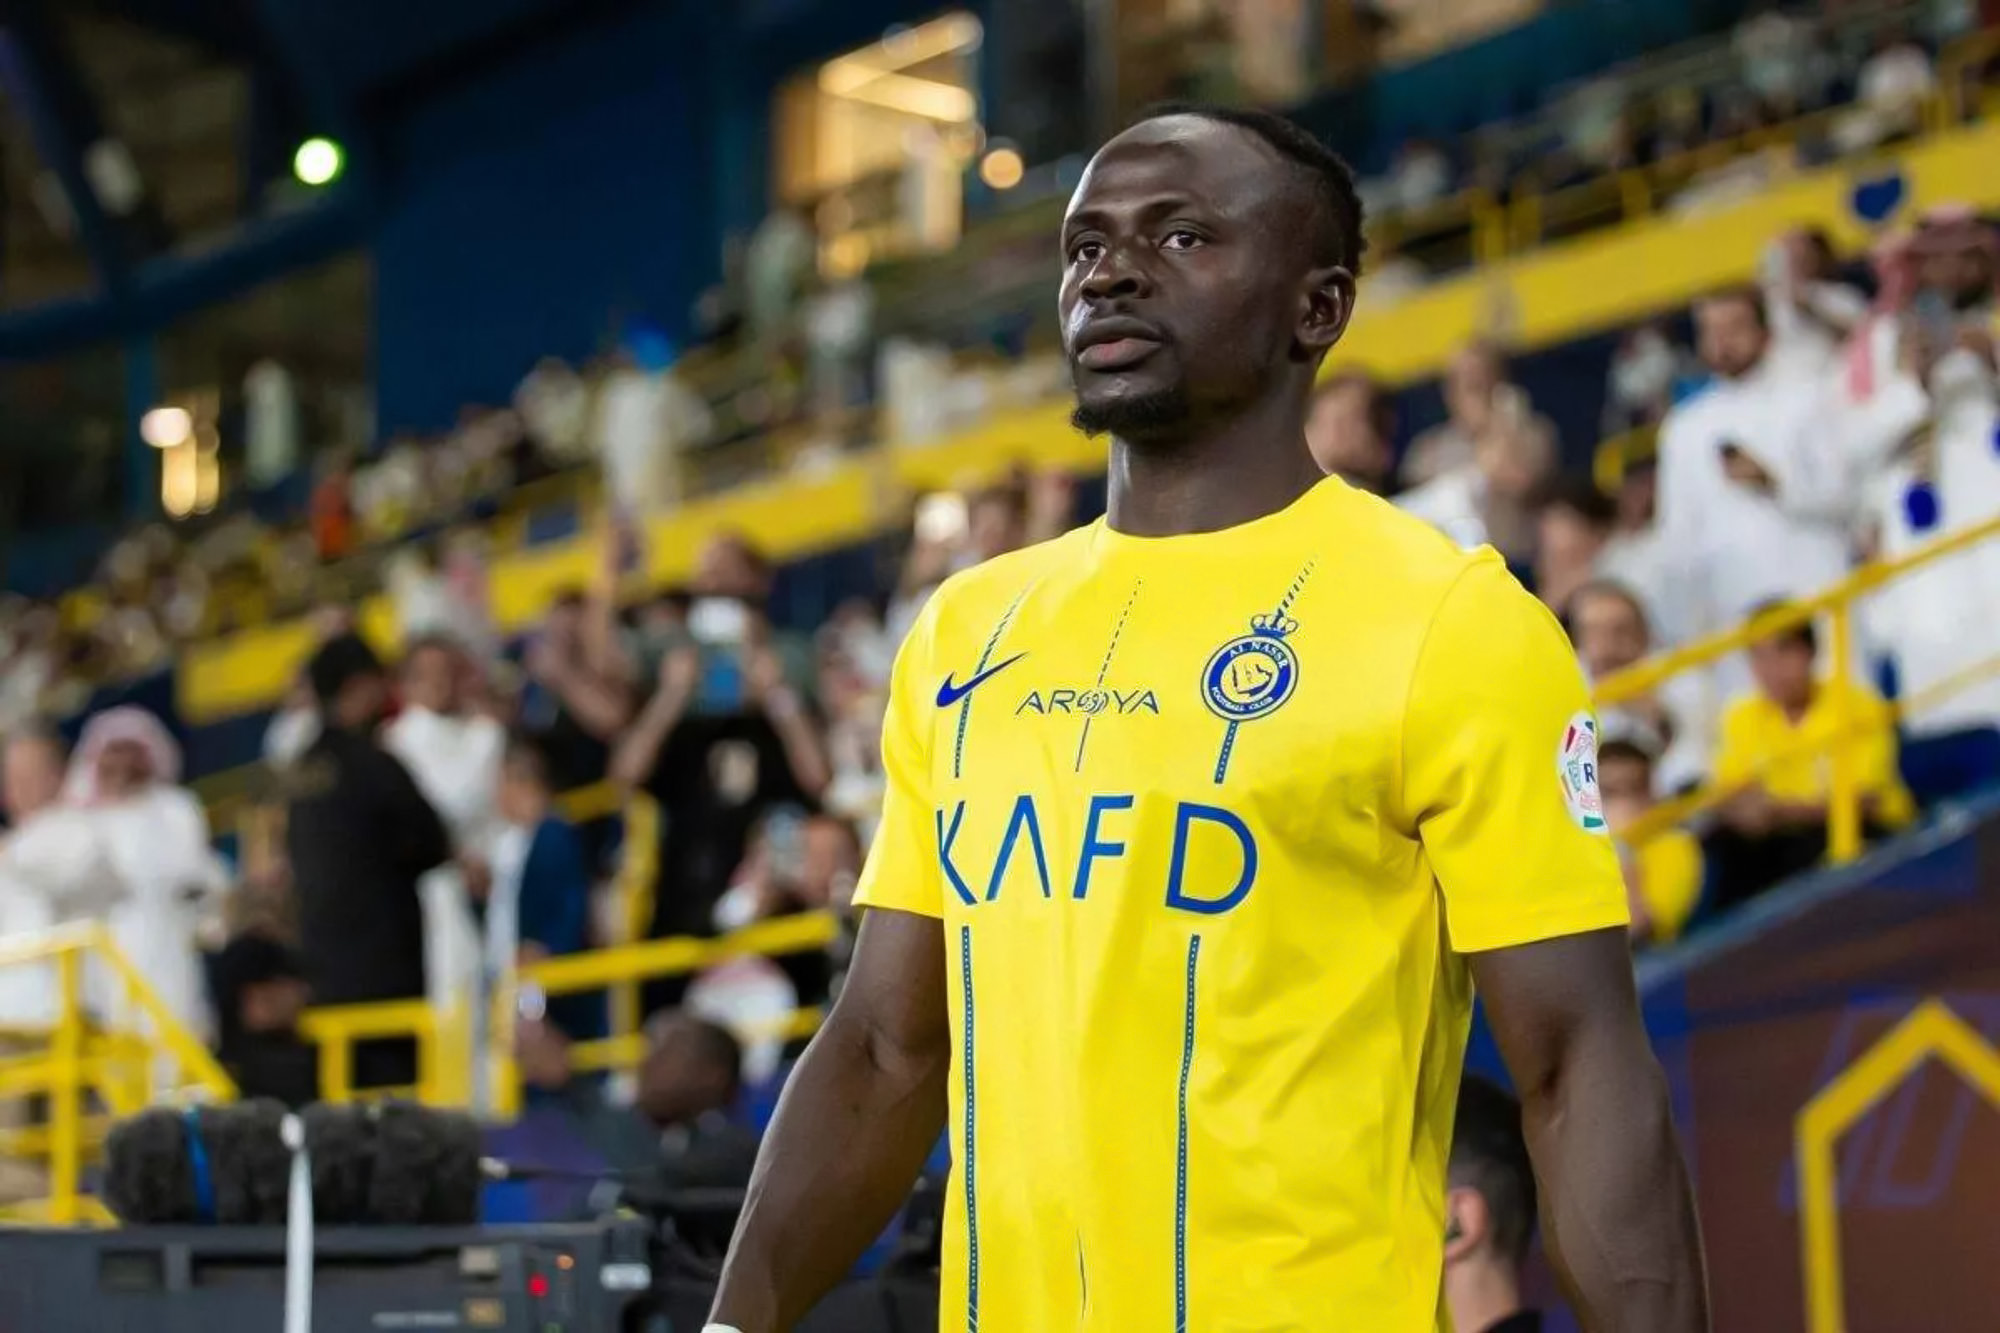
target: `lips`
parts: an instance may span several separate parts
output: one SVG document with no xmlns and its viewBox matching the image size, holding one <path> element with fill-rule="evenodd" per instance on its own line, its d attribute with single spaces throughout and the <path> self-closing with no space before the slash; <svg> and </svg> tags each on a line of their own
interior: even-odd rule
<svg viewBox="0 0 2000 1333">
<path fill-rule="evenodd" d="M 1163 340 L 1156 330 L 1143 322 L 1124 317 L 1111 317 L 1087 324 L 1076 339 L 1074 357 L 1078 365 L 1095 372 L 1119 371 L 1138 364 L 1160 348 Z"/>
<path fill-rule="evenodd" d="M 1161 345 L 1157 340 L 1138 337 L 1128 337 L 1090 345 L 1079 352 L 1077 359 L 1080 364 L 1093 371 L 1112 371 L 1130 367 L 1143 360 Z"/>
</svg>

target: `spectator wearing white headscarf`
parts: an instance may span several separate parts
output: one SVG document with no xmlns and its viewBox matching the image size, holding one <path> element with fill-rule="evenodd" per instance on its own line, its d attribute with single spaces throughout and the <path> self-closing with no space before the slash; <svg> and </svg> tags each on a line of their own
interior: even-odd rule
<svg viewBox="0 0 2000 1333">
<path fill-rule="evenodd" d="M 181 751 L 159 720 L 141 707 L 124 705 L 96 715 L 85 725 L 70 765 L 65 794 L 71 804 L 87 812 L 101 837 L 107 859 L 129 892 L 109 917 L 112 939 L 173 1016 L 196 1036 L 206 1038 L 210 1027 L 209 1006 L 196 936 L 206 910 L 227 886 L 227 874 L 211 847 L 206 812 L 192 792 L 180 785 Z M 115 1018 L 121 1013 L 121 985 L 100 976 L 96 999 Z"/>
</svg>

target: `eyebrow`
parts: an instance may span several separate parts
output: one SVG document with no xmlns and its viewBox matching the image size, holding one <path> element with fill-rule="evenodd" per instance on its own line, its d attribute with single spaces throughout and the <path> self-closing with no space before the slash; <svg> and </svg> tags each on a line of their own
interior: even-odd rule
<svg viewBox="0 0 2000 1333">
<path fill-rule="evenodd" d="M 1121 213 L 1131 212 L 1143 220 L 1152 221 L 1178 212 L 1197 211 L 1207 216 L 1227 218 L 1227 212 L 1182 193 L 1169 193 L 1151 196 L 1132 209 L 1117 209 Z M 1104 225 L 1110 212 L 1104 205 L 1096 205 L 1076 211 L 1064 220 L 1063 234 L 1068 236 L 1073 230 Z"/>
</svg>

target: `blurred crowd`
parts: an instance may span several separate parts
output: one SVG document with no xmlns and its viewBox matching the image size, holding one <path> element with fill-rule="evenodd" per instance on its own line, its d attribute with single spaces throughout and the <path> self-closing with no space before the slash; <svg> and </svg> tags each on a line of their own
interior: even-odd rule
<svg viewBox="0 0 2000 1333">
<path fill-rule="evenodd" d="M 1416 436 L 1398 459 L 1393 398 L 1360 374 L 1337 375 L 1322 387 L 1309 437 L 1322 466 L 1426 519 L 1463 546 L 1493 545 L 1566 624 L 1588 674 L 1599 682 L 1657 652 L 1710 636 L 1828 589 L 1864 559 L 1890 556 L 2000 517 L 2000 426 L 1996 426 L 1995 303 L 2000 226 L 1967 210 L 1941 207 L 1879 243 L 1864 265 L 1844 270 L 1824 235 L 1800 230 L 1774 239 L 1759 283 L 1708 294 L 1689 311 L 1693 347 L 1676 340 L 1680 320 L 1651 321 L 1624 336 L 1605 390 L 1615 485 L 1558 473 L 1556 429 L 1512 379 L 1500 349 L 1482 341 L 1460 351 L 1444 377 L 1445 422 Z M 1860 780 L 1871 837 L 1908 825 L 1918 805 L 2000 781 L 2000 637 L 2000 570 L 1990 545 L 1937 561 L 1861 601 L 1849 676 L 1832 680 L 1820 628 L 1809 621 L 1606 711 L 1602 732 L 1606 809 L 1614 829 L 1639 823 L 1655 802 L 1709 782 L 1731 793 L 1714 813 L 1633 847 L 1634 913 L 1649 938 L 1672 939 L 1700 908 L 1728 907 L 1824 856 L 1830 782 L 1826 748 L 1841 714 L 1859 719 L 1846 741 Z"/>
</svg>

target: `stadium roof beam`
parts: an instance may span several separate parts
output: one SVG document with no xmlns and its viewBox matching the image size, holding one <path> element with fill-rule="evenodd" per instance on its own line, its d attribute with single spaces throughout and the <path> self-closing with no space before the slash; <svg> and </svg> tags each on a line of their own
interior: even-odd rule
<svg viewBox="0 0 2000 1333">
<path fill-rule="evenodd" d="M 27 122 L 43 167 L 58 179 L 78 236 L 102 287 L 114 293 L 126 286 L 131 269 L 169 244 L 168 228 L 122 143 L 109 135 L 68 41 L 43 0 L 0 0 L 0 81 Z"/>
</svg>

